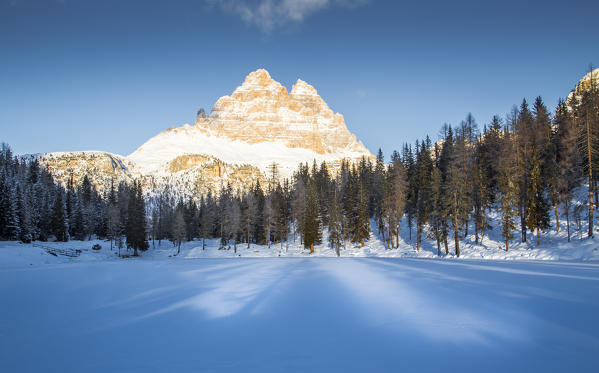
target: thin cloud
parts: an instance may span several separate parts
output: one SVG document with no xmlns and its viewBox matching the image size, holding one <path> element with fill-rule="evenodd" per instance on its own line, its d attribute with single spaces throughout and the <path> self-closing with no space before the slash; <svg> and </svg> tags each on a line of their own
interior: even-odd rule
<svg viewBox="0 0 599 373">
<path fill-rule="evenodd" d="M 310 15 L 328 8 L 342 8 L 351 9 L 359 7 L 369 2 L 369 0 L 249 0 L 245 1 L 241 0 L 206 0 L 209 6 L 220 8 L 222 11 L 238 15 L 244 22 L 250 25 L 256 26 L 266 33 L 269 33 L 275 29 L 289 23 L 300 23 Z"/>
</svg>

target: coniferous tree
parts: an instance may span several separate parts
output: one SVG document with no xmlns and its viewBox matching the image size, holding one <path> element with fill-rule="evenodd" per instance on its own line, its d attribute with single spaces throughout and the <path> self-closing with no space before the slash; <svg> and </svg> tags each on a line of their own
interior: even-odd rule
<svg viewBox="0 0 599 373">
<path fill-rule="evenodd" d="M 561 100 L 556 111 L 555 120 L 558 141 L 557 152 L 557 181 L 556 185 L 558 201 L 562 206 L 566 219 L 566 223 L 568 239 L 570 242 L 570 220 L 571 202 L 574 197 L 573 192 L 576 187 L 580 185 L 581 177 L 582 179 L 581 160 L 577 146 L 577 134 L 574 121 L 565 103 Z"/>
<path fill-rule="evenodd" d="M 516 196 L 518 203 L 518 210 L 520 221 L 521 238 L 522 242 L 526 242 L 526 234 L 527 230 L 526 219 L 526 213 L 529 203 L 528 197 L 530 196 L 529 189 L 530 179 L 530 160 L 532 152 L 532 139 L 536 136 L 532 133 L 534 127 L 533 123 L 534 119 L 528 107 L 526 100 L 524 99 L 517 114 L 514 119 L 515 131 L 516 136 L 515 140 L 517 143 L 516 152 L 517 156 L 514 169 L 516 176 Z"/>
<path fill-rule="evenodd" d="M 341 207 L 338 198 L 336 188 L 334 185 L 332 195 L 330 196 L 329 207 L 329 242 L 332 249 L 336 251 L 337 256 L 340 256 L 340 249 L 342 245 L 343 238 L 342 229 L 342 222 Z"/>
<path fill-rule="evenodd" d="M 304 247 L 310 249 L 310 253 L 314 253 L 314 245 L 321 241 L 321 226 L 319 218 L 319 214 L 316 187 L 311 180 L 307 188 L 303 227 Z"/>
<path fill-rule="evenodd" d="M 442 186 L 443 185 L 441 173 L 438 167 L 434 167 L 432 172 L 431 183 L 431 200 L 430 223 L 432 228 L 431 235 L 435 239 L 437 246 L 437 251 L 439 257 L 441 254 L 441 241 L 443 238 L 443 222 L 444 216 Z"/>
<path fill-rule="evenodd" d="M 177 253 L 174 255 L 180 255 L 180 249 L 182 241 L 186 238 L 187 235 L 185 219 L 184 218 L 184 209 L 181 203 L 176 209 L 174 218 L 172 222 L 171 232 L 172 236 L 173 242 L 177 247 Z"/>
<path fill-rule="evenodd" d="M 403 157 L 403 164 L 405 165 L 408 183 L 408 186 L 406 198 L 406 207 L 405 207 L 409 232 L 409 237 L 411 243 L 412 240 L 412 230 L 415 211 L 416 200 L 417 194 L 417 187 L 415 173 L 415 163 L 413 153 L 410 145 L 405 144 L 404 148 Z"/>
<path fill-rule="evenodd" d="M 65 205 L 63 201 L 62 191 L 59 189 L 56 194 L 56 198 L 54 204 L 52 219 L 52 233 L 56 238 L 56 240 L 64 242 L 68 241 L 68 230 L 65 213 Z"/>
<path fill-rule="evenodd" d="M 540 231 L 550 227 L 549 222 L 549 217 L 548 213 L 549 207 L 544 195 L 544 190 L 541 175 L 540 157 L 536 148 L 536 141 L 533 137 L 533 144 L 532 142 L 533 151 L 531 155 L 531 167 L 529 179 L 528 194 L 528 208 L 526 212 L 526 223 L 528 228 L 534 232 L 536 229 L 537 245 L 540 245 Z"/>
<path fill-rule="evenodd" d="M 513 238 L 513 231 L 516 227 L 514 220 L 517 215 L 515 208 L 516 202 L 516 196 L 515 194 L 516 188 L 514 184 L 514 161 L 515 161 L 513 149 L 514 145 L 510 138 L 510 134 L 506 131 L 501 154 L 499 166 L 498 180 L 499 202 L 499 208 L 501 216 L 501 222 L 502 236 L 505 241 L 505 250 L 509 251 L 509 240 Z"/>
<path fill-rule="evenodd" d="M 417 154 L 416 167 L 416 173 L 417 183 L 415 200 L 416 204 L 417 241 L 417 251 L 420 251 L 421 246 L 422 234 L 424 227 L 428 222 L 431 209 L 431 198 L 432 194 L 431 185 L 433 165 L 429 149 L 427 145 L 428 141 L 422 142 L 420 150 Z"/>
<path fill-rule="evenodd" d="M 20 185 L 17 185 L 16 195 L 17 201 L 16 206 L 17 206 L 19 226 L 19 235 L 18 239 L 24 243 L 28 243 L 32 241 L 33 237 L 31 221 L 30 208 L 27 202 L 21 189 Z"/>
<path fill-rule="evenodd" d="M 134 181 L 132 188 L 129 188 L 129 193 L 126 226 L 126 233 L 127 247 L 134 249 L 134 256 L 138 256 L 138 250 L 146 250 L 149 246 L 146 239 L 145 224 L 145 205 L 142 193 L 141 181 Z"/>
</svg>

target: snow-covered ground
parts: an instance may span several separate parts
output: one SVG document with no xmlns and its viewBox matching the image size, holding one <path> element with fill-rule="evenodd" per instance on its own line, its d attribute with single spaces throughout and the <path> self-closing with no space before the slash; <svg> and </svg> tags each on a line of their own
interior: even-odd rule
<svg viewBox="0 0 599 373">
<path fill-rule="evenodd" d="M 390 258 L 306 258 L 188 259 L 191 249 L 184 256 L 172 258 L 158 249 L 138 259 L 103 259 L 90 252 L 72 260 L 39 254 L 24 245 L 23 254 L 6 266 L 7 248 L 2 248 L 0 279 L 0 372 L 104 372 L 111 371 L 208 372 L 398 372 L 402 371 L 485 372 L 596 372 L 599 349 L 599 263 L 579 262 L 524 262 Z"/>
<path fill-rule="evenodd" d="M 509 251 L 505 252 L 503 239 L 497 225 L 498 215 L 491 213 L 491 223 L 496 227 L 489 231 L 479 243 L 475 242 L 472 225 L 470 229 L 471 234 L 461 240 L 461 259 L 514 260 L 599 261 L 599 239 L 586 239 L 587 224 L 582 225 L 580 232 L 571 226 L 571 241 L 567 242 L 567 236 L 565 222 L 560 222 L 560 233 L 556 232 L 553 228 L 542 234 L 540 247 L 536 245 L 536 238 L 529 233 L 527 243 L 521 243 L 518 231 L 514 232 L 515 238 L 511 240 Z M 337 254 L 330 247 L 326 241 L 315 247 L 315 253 L 311 254 L 301 244 L 298 236 L 294 241 L 292 233 L 289 241 L 269 246 L 238 243 L 236 252 L 232 241 L 227 249 L 220 248 L 220 239 L 208 239 L 204 250 L 200 239 L 183 243 L 180 255 L 175 256 L 176 248 L 168 241 L 150 243 L 150 249 L 142 254 L 140 261 L 169 259 L 176 260 L 204 258 L 249 257 L 333 257 Z M 16 242 L 0 242 L 0 268 L 17 266 L 25 264 L 34 266 L 40 264 L 89 261 L 119 260 L 116 247 L 111 251 L 109 242 L 97 240 L 92 241 L 48 242 L 35 242 L 31 244 L 24 244 Z M 421 251 L 415 249 L 416 233 L 414 228 L 411 241 L 407 223 L 404 218 L 401 227 L 399 248 L 387 249 L 384 243 L 377 234 L 376 226 L 371 224 L 371 238 L 363 245 L 348 243 L 340 252 L 342 257 L 388 257 L 411 258 L 438 258 L 436 242 L 424 233 Z M 78 249 L 83 250 L 78 258 L 55 257 L 49 254 L 42 246 L 49 248 Z M 453 239 L 449 239 L 449 255 L 445 255 L 443 244 L 441 259 L 456 259 Z M 97 252 L 90 249 L 95 244 L 100 244 L 103 249 Z M 328 234 L 325 228 L 322 237 L 326 240 Z M 123 254 L 132 254 L 124 250 Z"/>
<path fill-rule="evenodd" d="M 183 244 L 180 256 L 170 242 L 157 243 L 138 258 L 119 258 L 108 242 L 98 240 L 25 244 L 0 241 L 0 372 L 27 371 L 93 372 L 118 371 L 228 371 L 232 372 L 331 371 L 438 371 L 491 372 L 495 371 L 596 372 L 599 349 L 599 265 L 598 241 L 575 237 L 568 244 L 564 230 L 544 234 L 539 248 L 531 235 L 526 245 L 513 240 L 509 252 L 503 251 L 499 231 L 491 231 L 479 245 L 471 235 L 462 241 L 462 257 L 458 260 L 451 245 L 449 256 L 436 257 L 436 243 L 427 237 L 420 252 L 415 251 L 404 222 L 399 249 L 388 250 L 374 233 L 364 247 L 348 245 L 339 257 L 325 244 L 319 245 L 312 256 L 297 241 L 269 246 L 238 244 L 237 249 L 219 250 L 218 240 L 208 240 L 204 251 L 199 240 Z M 54 249 L 66 251 L 82 250 L 76 258 L 48 253 Z M 100 251 L 90 249 L 96 243 L 103 245 Z"/>
</svg>

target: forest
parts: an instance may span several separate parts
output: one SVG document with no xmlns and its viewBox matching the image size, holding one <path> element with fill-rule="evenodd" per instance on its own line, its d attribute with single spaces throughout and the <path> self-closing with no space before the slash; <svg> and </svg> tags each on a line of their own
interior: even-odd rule
<svg viewBox="0 0 599 373">
<path fill-rule="evenodd" d="M 598 89 L 591 89 L 571 95 L 567 101 L 561 101 L 552 113 L 538 96 L 531 105 L 525 100 L 504 117 L 494 116 L 480 129 L 471 113 L 457 126 L 443 125 L 435 143 L 428 136 L 414 144 L 405 144 L 391 154 L 387 163 L 380 149 L 375 160 L 363 158 L 358 164 L 345 161 L 333 172 L 324 164 L 300 164 L 291 180 L 279 180 L 276 163 L 271 167 L 266 185 L 254 184 L 246 190 L 235 190 L 224 184 L 218 193 L 209 193 L 198 200 L 175 197 L 168 188 L 156 194 L 144 195 L 140 182 L 112 184 L 103 194 L 98 193 L 87 177 L 62 185 L 56 182 L 34 156 L 15 156 L 7 144 L 3 144 L 0 153 L 0 239 L 26 242 L 52 240 L 85 240 L 93 237 L 110 240 L 110 245 L 132 249 L 135 255 L 167 239 L 180 248 L 181 242 L 200 239 L 220 238 L 221 246 L 236 251 L 238 245 L 260 244 L 274 245 L 298 239 L 310 253 L 324 238 L 339 256 L 345 245 L 362 245 L 373 234 L 377 234 L 390 250 L 399 246 L 399 224 L 408 224 L 411 240 L 418 251 L 425 236 L 436 241 L 438 255 L 449 254 L 449 241 L 459 257 L 461 239 L 473 234 L 477 243 L 491 228 L 488 215 L 493 211 L 501 217 L 501 231 L 507 252 L 511 239 L 542 241 L 543 232 L 561 227 L 552 223 L 565 218 L 569 241 L 571 225 L 588 222 L 587 237 L 594 237 L 594 211 L 598 206 L 598 168 L 599 130 Z"/>
</svg>

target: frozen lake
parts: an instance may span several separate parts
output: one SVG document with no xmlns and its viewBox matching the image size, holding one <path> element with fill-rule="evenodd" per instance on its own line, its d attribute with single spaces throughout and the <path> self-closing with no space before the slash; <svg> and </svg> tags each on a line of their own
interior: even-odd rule
<svg viewBox="0 0 599 373">
<path fill-rule="evenodd" d="M 599 370 L 599 264 L 587 263 L 525 262 L 496 262 L 416 259 L 284 258 L 167 260 L 140 260 L 83 262 L 0 269 L 0 372 L 53 371 L 67 372 L 144 371 L 184 372 L 189 371 L 272 372 L 389 371 L 497 371 L 590 372 Z"/>
</svg>

